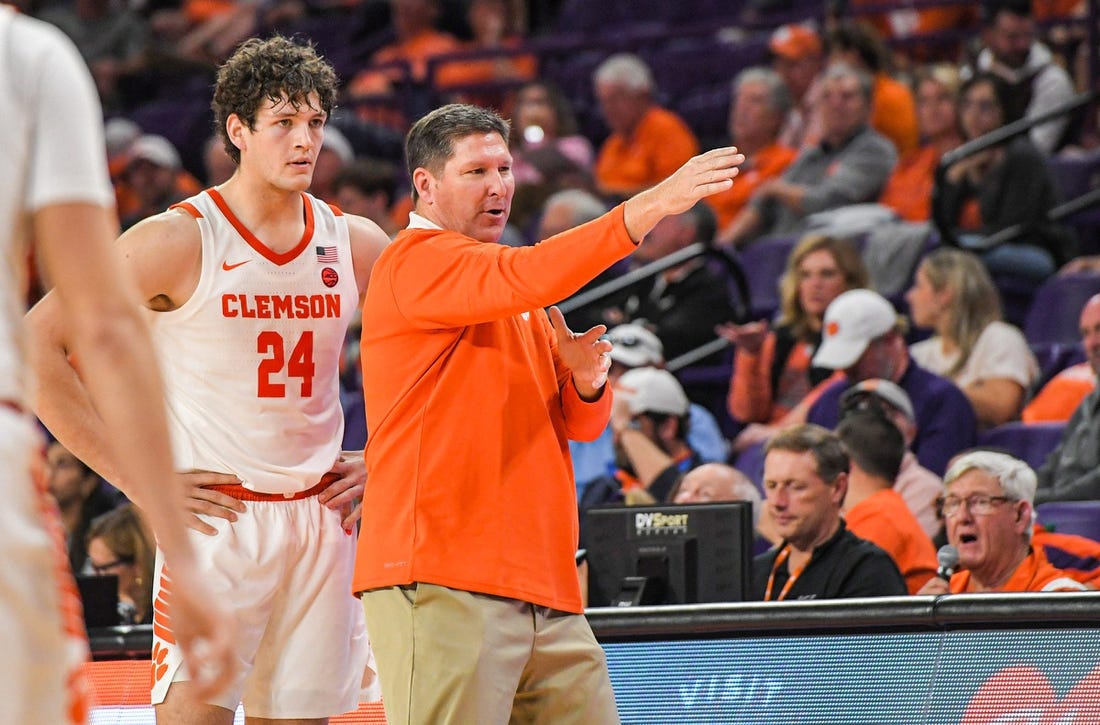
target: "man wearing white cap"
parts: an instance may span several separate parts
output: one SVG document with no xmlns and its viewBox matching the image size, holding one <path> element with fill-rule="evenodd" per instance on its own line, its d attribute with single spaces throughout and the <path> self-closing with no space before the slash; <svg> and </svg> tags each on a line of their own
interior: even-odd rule
<svg viewBox="0 0 1100 725">
<path fill-rule="evenodd" d="M 609 380 L 613 385 L 623 373 L 630 369 L 649 366 L 663 369 L 665 361 L 662 344 L 655 334 L 640 324 L 628 323 L 613 327 L 605 337 L 613 344 Z M 583 496 L 587 485 L 601 476 L 613 475 L 616 469 L 612 429 L 610 423 L 602 435 L 593 442 L 569 441 L 570 450 L 579 501 Z M 728 443 L 712 413 L 699 404 L 690 403 L 687 442 L 704 462 L 725 462 L 729 452 Z"/>
<path fill-rule="evenodd" d="M 611 416 L 611 425 L 617 468 L 612 474 L 593 481 L 581 505 L 582 509 L 592 505 L 618 500 L 632 492 L 647 493 L 658 501 L 665 501 L 684 473 L 703 462 L 685 438 L 689 425 L 689 401 L 680 384 L 670 372 L 655 367 L 640 367 L 624 372 L 614 385 L 616 396 Z"/>
<path fill-rule="evenodd" d="M 965 396 L 953 383 L 918 366 L 910 357 L 903 333 L 903 326 L 890 302 L 877 293 L 866 289 L 856 289 L 840 294 L 827 308 L 824 319 L 822 343 L 812 360 L 815 366 L 844 371 L 847 379 L 834 382 L 822 394 L 810 409 L 807 421 L 832 429 L 839 420 L 841 395 L 853 384 L 873 378 L 882 378 L 895 383 L 905 391 L 914 406 L 917 431 L 912 447 L 922 465 L 941 476 L 953 454 L 975 445 L 977 425 L 973 410 Z"/>
</svg>

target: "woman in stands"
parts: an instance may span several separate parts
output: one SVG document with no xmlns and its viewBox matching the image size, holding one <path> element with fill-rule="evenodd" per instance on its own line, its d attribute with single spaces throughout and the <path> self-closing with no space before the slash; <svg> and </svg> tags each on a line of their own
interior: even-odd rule
<svg viewBox="0 0 1100 725">
<path fill-rule="evenodd" d="M 1056 189 L 1042 154 L 1024 134 L 966 157 L 949 168 L 941 185 L 937 187 L 933 202 L 934 217 L 941 230 L 956 238 L 961 246 L 975 250 L 992 274 L 1009 274 L 1036 280 L 1045 279 L 1072 255 L 1072 237 L 1065 228 L 1047 221 L 1047 215 L 1057 202 Z M 1008 89 L 999 77 L 980 72 L 963 84 L 960 95 L 960 120 L 965 142 L 977 139 L 1016 119 L 1010 104 Z M 987 237 L 1014 225 L 1022 225 L 1025 234 L 986 250 L 984 246 Z"/>
<path fill-rule="evenodd" d="M 126 504 L 98 517 L 92 522 L 87 535 L 89 565 L 96 575 L 114 575 L 118 577 L 120 624 L 134 624 L 152 622 L 153 571 L 155 551 L 150 534 L 133 505 Z"/>
<path fill-rule="evenodd" d="M 918 70 L 914 87 L 918 122 L 922 146 L 907 153 L 902 154 L 880 197 L 880 203 L 893 209 L 905 221 L 924 222 L 930 219 L 935 170 L 943 154 L 957 147 L 961 142 L 958 118 L 958 97 L 961 80 L 957 66 L 945 63 L 932 65 Z"/>
<path fill-rule="evenodd" d="M 1015 327 L 1002 321 L 999 296 L 989 274 L 980 260 L 971 253 L 954 248 L 942 247 L 931 252 L 919 264 L 913 285 L 906 295 L 913 323 L 917 326 L 934 330 L 933 337 L 910 346 L 911 357 L 921 366 L 954 381 L 969 399 L 981 424 L 987 427 L 1003 424 L 1018 417 L 1027 391 L 1038 375 L 1038 365 L 1022 333 Z"/>
<path fill-rule="evenodd" d="M 817 385 L 832 375 L 832 371 L 810 367 L 814 352 L 821 339 L 823 315 L 830 302 L 846 290 L 868 286 L 868 275 L 858 251 L 850 241 L 819 235 L 809 235 L 802 239 L 791 252 L 780 285 L 781 309 L 774 328 L 765 320 L 740 325 L 726 324 L 716 331 L 737 347 L 728 403 L 730 412 L 735 420 L 749 424 L 734 440 L 735 452 L 768 438 L 781 426 L 801 421 L 812 399 L 807 397 Z"/>
</svg>

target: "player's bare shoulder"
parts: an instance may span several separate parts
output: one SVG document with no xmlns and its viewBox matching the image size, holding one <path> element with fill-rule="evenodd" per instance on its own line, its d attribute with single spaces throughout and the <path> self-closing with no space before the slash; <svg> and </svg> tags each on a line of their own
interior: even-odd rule
<svg viewBox="0 0 1100 725">
<path fill-rule="evenodd" d="M 388 236 L 377 223 L 365 217 L 350 214 L 346 216 L 357 282 L 360 293 L 365 291 L 372 267 L 382 252 L 391 241 Z"/>
<path fill-rule="evenodd" d="M 194 216 L 183 208 L 177 207 L 147 218 L 127 230 L 118 240 L 118 246 L 124 267 L 137 285 L 146 306 L 158 311 L 174 310 L 188 300 L 197 285 L 201 273 L 202 255 L 202 243 L 201 232 Z"/>
</svg>

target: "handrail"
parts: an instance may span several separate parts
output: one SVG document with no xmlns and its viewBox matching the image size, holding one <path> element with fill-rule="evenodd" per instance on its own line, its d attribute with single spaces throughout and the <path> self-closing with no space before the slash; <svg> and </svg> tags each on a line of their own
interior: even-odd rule
<svg viewBox="0 0 1100 725">
<path fill-rule="evenodd" d="M 738 299 L 734 309 L 735 322 L 745 322 L 751 308 L 747 278 L 740 262 L 726 249 L 700 242 L 696 242 L 584 292 L 571 296 L 557 305 L 563 314 L 567 314 L 689 261 L 704 256 L 719 260 L 733 279 L 738 289 Z M 673 372 L 699 361 L 726 348 L 730 343 L 722 337 L 716 339 L 666 362 L 665 368 Z"/>
</svg>

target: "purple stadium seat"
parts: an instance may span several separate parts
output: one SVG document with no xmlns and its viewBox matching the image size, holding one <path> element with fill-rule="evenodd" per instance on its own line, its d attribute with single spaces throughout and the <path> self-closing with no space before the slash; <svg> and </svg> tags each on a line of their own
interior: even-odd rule
<svg viewBox="0 0 1100 725">
<path fill-rule="evenodd" d="M 763 494 L 764 460 L 765 456 L 764 451 L 765 444 L 761 442 L 748 447 L 738 455 L 733 465 L 750 479 Z"/>
<path fill-rule="evenodd" d="M 1029 464 L 1033 468 L 1037 468 L 1044 462 L 1047 456 L 1057 446 L 1066 424 L 1062 422 L 1027 424 L 1019 422 L 1010 422 L 979 433 L 978 446 L 1001 448 Z"/>
<path fill-rule="evenodd" d="M 1056 275 L 1048 279 L 1038 288 L 1028 309 L 1022 330 L 1029 343 L 1054 343 L 1073 344 L 1079 341 L 1080 335 L 1078 328 L 1079 313 L 1085 302 L 1092 296 L 1100 292 L 1100 273 L 1080 273 L 1069 275 Z"/>
<path fill-rule="evenodd" d="M 799 240 L 795 237 L 770 237 L 754 241 L 738 250 L 737 255 L 749 280 L 752 319 L 770 319 L 778 309 L 780 304 L 778 282 L 784 270 L 790 252 Z"/>
<path fill-rule="evenodd" d="M 1044 527 L 1057 533 L 1072 534 L 1086 537 L 1096 541 L 1100 541 L 1100 501 L 1067 501 L 1063 502 L 1049 502 L 1037 506 L 1038 520 Z"/>
<path fill-rule="evenodd" d="M 1085 361 L 1086 357 L 1082 345 L 1078 343 L 1032 343 L 1030 348 L 1039 365 L 1039 375 L 1032 387 L 1032 391 L 1037 391 L 1049 382 L 1055 375 L 1069 367 Z"/>
</svg>

